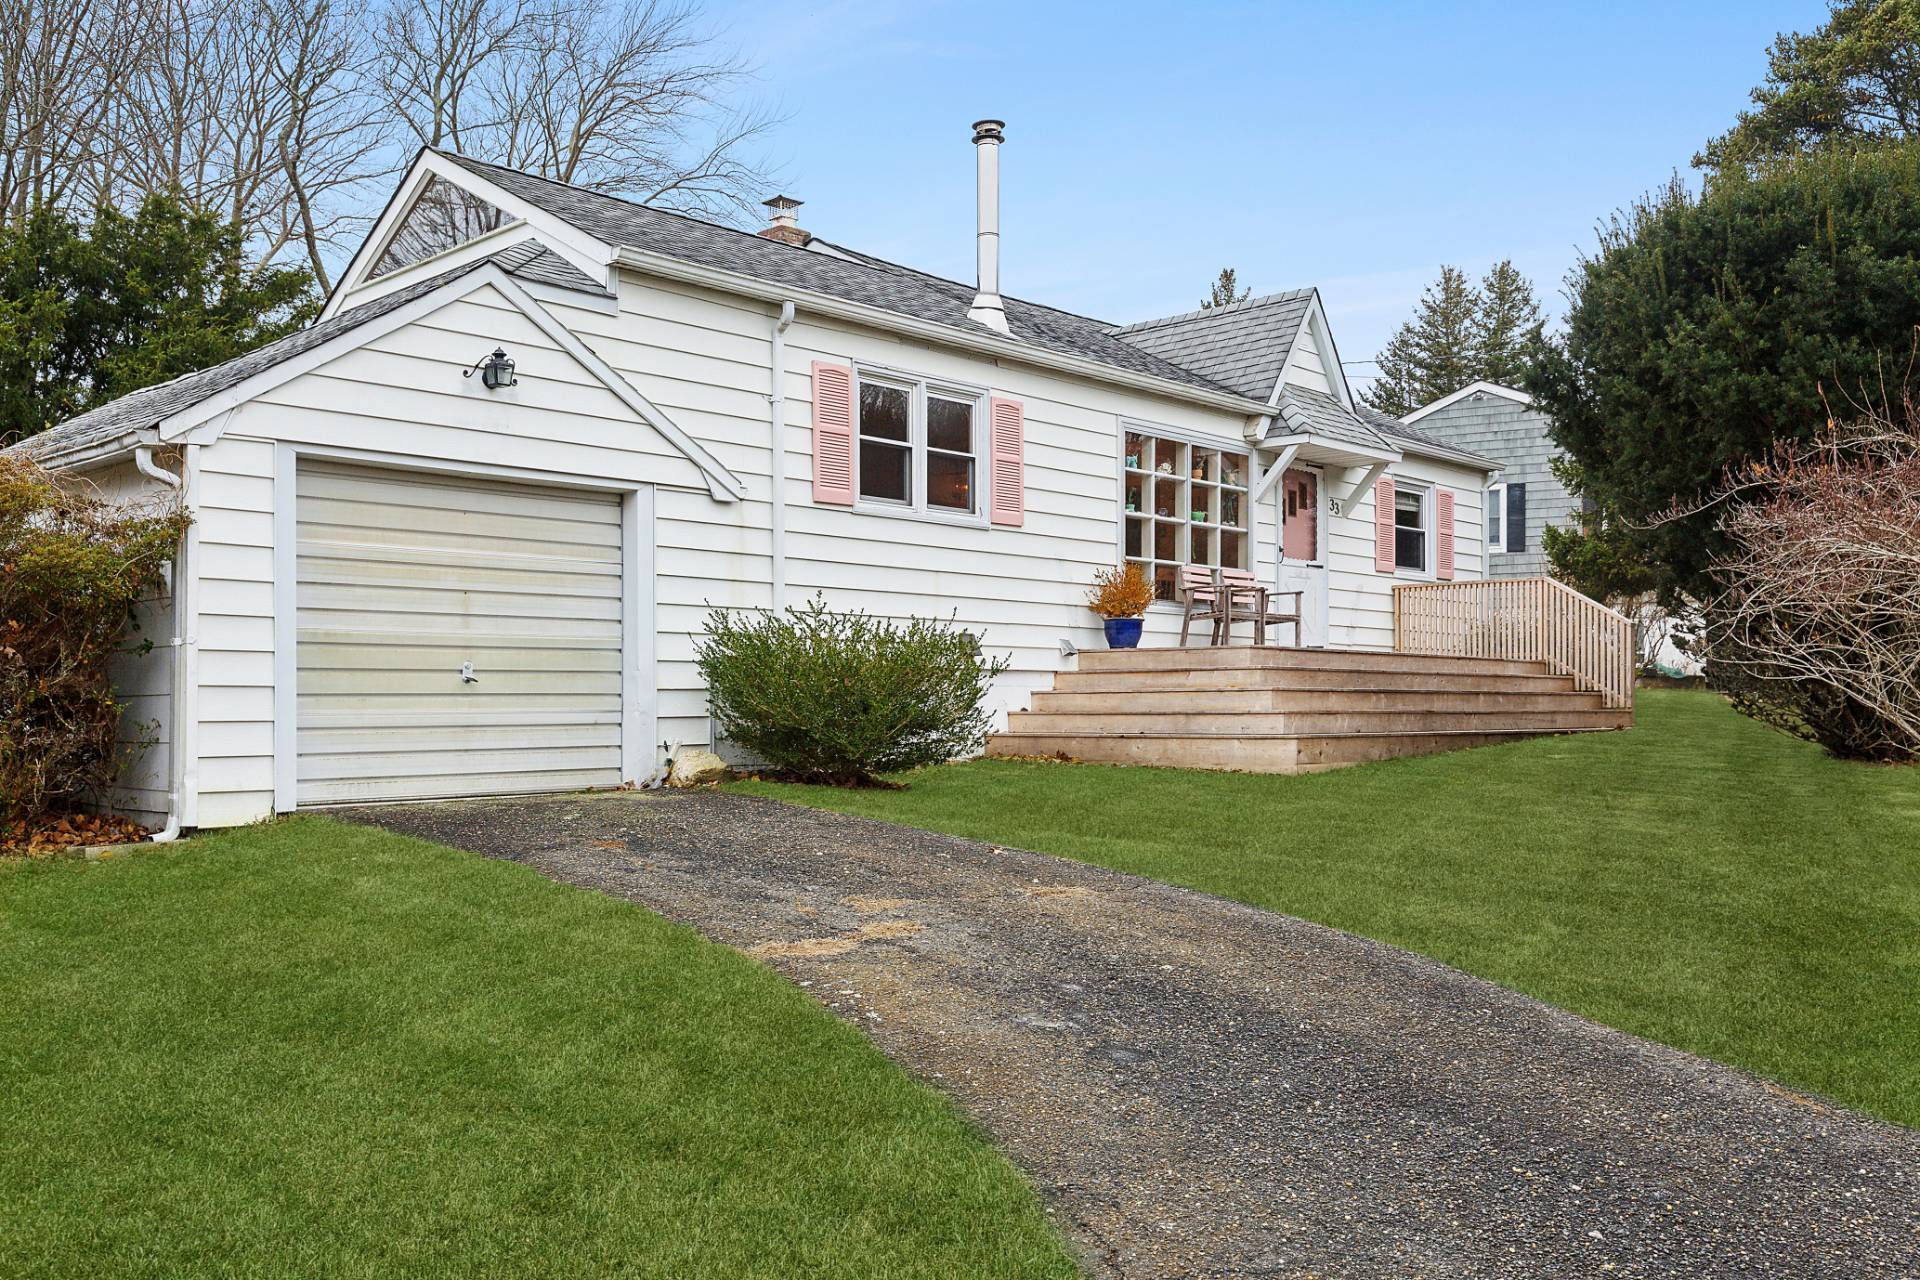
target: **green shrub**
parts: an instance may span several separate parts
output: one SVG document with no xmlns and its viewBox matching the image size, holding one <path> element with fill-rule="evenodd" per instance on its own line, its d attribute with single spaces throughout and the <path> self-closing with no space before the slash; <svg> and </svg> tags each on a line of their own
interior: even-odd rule
<svg viewBox="0 0 1920 1280">
<path fill-rule="evenodd" d="M 971 754 L 982 746 L 991 719 L 981 703 L 991 680 L 1007 668 L 1005 660 L 985 658 L 976 635 L 948 622 L 914 617 L 900 623 L 859 612 L 834 612 L 817 596 L 803 608 L 774 613 L 712 611 L 697 652 L 699 668 L 707 685 L 716 732 L 801 780 L 851 786 L 876 784 L 880 776 Z"/>
<path fill-rule="evenodd" d="M 112 503 L 83 481 L 49 473 L 22 459 L 0 456 L 0 838 L 100 793 L 113 782 L 122 707 L 112 688 L 108 663 L 124 643 L 133 606 L 161 583 L 163 567 L 172 557 L 188 518 L 171 505 Z"/>
</svg>

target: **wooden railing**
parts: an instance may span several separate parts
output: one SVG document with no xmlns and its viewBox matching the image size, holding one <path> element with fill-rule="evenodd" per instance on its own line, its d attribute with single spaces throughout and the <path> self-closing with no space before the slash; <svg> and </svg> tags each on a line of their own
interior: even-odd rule
<svg viewBox="0 0 1920 1280">
<path fill-rule="evenodd" d="M 1575 679 L 1577 688 L 1602 693 L 1607 707 L 1632 708 L 1636 661 L 1633 626 L 1630 619 L 1549 577 L 1395 585 L 1394 594 L 1395 649 L 1400 652 L 1543 662 Z"/>
</svg>

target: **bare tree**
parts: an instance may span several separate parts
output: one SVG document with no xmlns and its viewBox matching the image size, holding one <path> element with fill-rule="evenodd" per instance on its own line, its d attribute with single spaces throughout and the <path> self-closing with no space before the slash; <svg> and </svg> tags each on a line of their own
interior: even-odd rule
<svg viewBox="0 0 1920 1280">
<path fill-rule="evenodd" d="M 35 207 L 92 203 L 111 198 L 111 174 L 124 141 L 111 126 L 132 78 L 149 57 L 155 33 L 139 0 L 0 0 L 0 219 L 17 222 Z"/>
<path fill-rule="evenodd" d="M 1911 384 L 1895 398 L 1883 396 L 1845 424 L 1832 421 L 1813 442 L 1778 444 L 1771 455 L 1734 473 L 1712 502 L 1730 549 L 1712 566 L 1719 592 L 1703 604 L 1704 638 L 1710 678 L 1764 718 L 1786 723 L 1843 756 L 1892 760 L 1920 760 L 1920 415 Z M 1690 512 L 1674 511 L 1661 519 L 1683 518 Z"/>
<path fill-rule="evenodd" d="M 693 7 L 659 0 L 432 0 L 419 7 L 390 9 L 380 36 L 385 96 L 423 144 L 453 149 L 591 189 L 615 191 L 662 207 L 719 218 L 746 217 L 766 187 L 768 175 L 749 150 L 777 120 L 765 113 L 730 106 L 750 78 L 749 69 L 700 28 Z"/>
</svg>

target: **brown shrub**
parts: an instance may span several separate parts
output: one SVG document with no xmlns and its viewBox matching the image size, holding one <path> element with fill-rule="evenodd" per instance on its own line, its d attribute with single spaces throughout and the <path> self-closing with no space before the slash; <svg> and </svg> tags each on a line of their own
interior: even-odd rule
<svg viewBox="0 0 1920 1280">
<path fill-rule="evenodd" d="M 122 707 L 109 681 L 109 661 L 124 643 L 135 604 L 158 587 L 188 520 L 171 497 L 128 504 L 111 502 L 83 480 L 48 472 L 23 458 L 0 456 L 0 832 L 23 829 L 105 790 L 113 781 Z"/>
</svg>

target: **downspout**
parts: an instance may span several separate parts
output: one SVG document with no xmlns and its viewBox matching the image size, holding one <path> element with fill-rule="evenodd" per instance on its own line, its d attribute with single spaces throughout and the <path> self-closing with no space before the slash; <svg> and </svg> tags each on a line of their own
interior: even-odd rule
<svg viewBox="0 0 1920 1280">
<path fill-rule="evenodd" d="M 781 303 L 778 317 L 772 327 L 770 363 L 771 501 L 770 531 L 771 547 L 771 609 L 777 614 L 786 607 L 787 575 L 785 548 L 786 522 L 786 453 L 784 439 L 786 424 L 785 374 L 786 370 L 784 334 L 795 318 L 795 304 L 788 300 Z"/>
<path fill-rule="evenodd" d="M 183 531 L 173 560 L 171 590 L 173 636 L 169 639 L 169 664 L 168 727 L 169 741 L 167 818 L 163 829 L 149 836 L 151 843 L 172 843 L 181 834 L 184 787 L 184 758 L 181 748 L 181 726 L 185 684 L 184 655 L 186 647 L 186 624 L 187 534 Z M 138 472 L 173 489 L 181 503 L 185 505 L 185 477 L 162 469 L 153 460 L 153 444 L 141 444 L 135 448 L 134 459 Z"/>
</svg>

